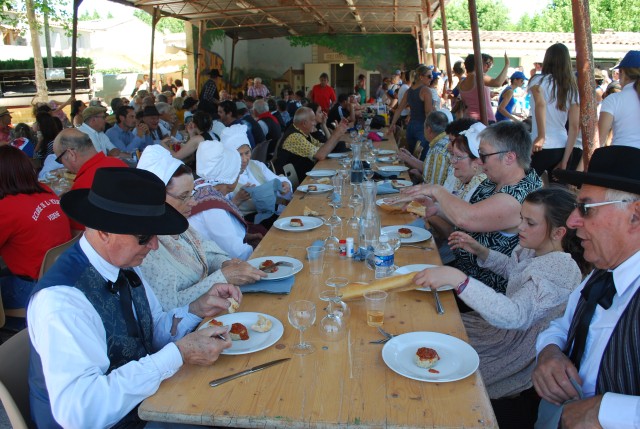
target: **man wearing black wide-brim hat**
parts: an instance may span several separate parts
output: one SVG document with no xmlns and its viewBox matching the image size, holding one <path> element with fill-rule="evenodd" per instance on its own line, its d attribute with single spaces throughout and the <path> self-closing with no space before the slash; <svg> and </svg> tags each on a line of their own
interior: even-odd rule
<svg viewBox="0 0 640 429">
<path fill-rule="evenodd" d="M 581 240 L 585 259 L 593 264 L 595 269 L 582 284 L 570 295 L 564 316 L 554 321 L 548 329 L 540 334 L 537 341 L 537 365 L 532 377 L 535 388 L 542 399 L 536 428 L 558 427 L 558 420 L 561 416 L 563 428 L 586 427 L 593 428 L 598 427 L 619 429 L 640 427 L 640 297 L 640 149 L 626 146 L 610 146 L 595 150 L 587 172 L 557 170 L 553 173 L 560 181 L 581 186 L 576 207 L 567 221 L 567 226 L 574 229 Z"/>
<path fill-rule="evenodd" d="M 229 307 L 231 297 L 240 302 L 241 294 L 237 287 L 227 284 L 217 284 L 190 305 L 164 312 L 154 294 L 136 268 L 150 251 L 158 248 L 157 235 L 180 234 L 188 228 L 188 221 L 165 201 L 165 185 L 157 176 L 144 170 L 124 168 L 105 168 L 97 171 L 91 189 L 70 191 L 61 198 L 61 206 L 67 215 L 86 226 L 86 231 L 78 243 L 65 252 L 37 284 L 29 303 L 27 317 L 31 346 L 29 375 L 31 414 L 38 427 L 143 427 L 136 411 L 140 402 L 155 393 L 162 380 L 172 376 L 184 363 L 211 365 L 223 350 L 231 346 L 226 328 L 212 327 L 190 333 L 204 317 L 217 315 Z"/>
</svg>

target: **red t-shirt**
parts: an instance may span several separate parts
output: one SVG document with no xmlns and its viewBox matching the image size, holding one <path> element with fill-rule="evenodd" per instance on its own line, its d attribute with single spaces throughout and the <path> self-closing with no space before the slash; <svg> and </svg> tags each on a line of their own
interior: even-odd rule
<svg viewBox="0 0 640 429">
<path fill-rule="evenodd" d="M 317 103 L 321 107 L 323 111 L 328 112 L 330 107 L 331 103 L 336 101 L 337 99 L 334 89 L 328 85 L 322 88 L 321 84 L 316 84 L 312 89 L 311 97 L 313 102 Z"/>
<path fill-rule="evenodd" d="M 105 156 L 103 152 L 99 152 L 84 163 L 77 173 L 73 184 L 70 190 L 81 189 L 90 189 L 97 169 L 105 167 L 128 167 L 126 163 L 118 158 Z M 85 229 L 84 225 L 79 224 L 73 220 L 70 220 L 72 230 L 83 230 Z"/>
<path fill-rule="evenodd" d="M 71 235 L 68 218 L 61 209 L 58 196 L 45 185 L 41 185 L 49 192 L 42 193 L 10 195 L 0 200 L 0 254 L 13 274 L 37 279 L 45 253 L 51 248 L 61 244 L 71 239 Z"/>
</svg>

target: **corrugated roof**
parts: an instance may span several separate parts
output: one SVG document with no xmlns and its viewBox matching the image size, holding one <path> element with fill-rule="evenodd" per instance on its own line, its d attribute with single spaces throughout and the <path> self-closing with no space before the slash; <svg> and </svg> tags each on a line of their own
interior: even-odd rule
<svg viewBox="0 0 640 429">
<path fill-rule="evenodd" d="M 519 32 L 497 31 L 480 31 L 480 43 L 504 43 L 551 44 L 555 43 L 574 44 L 574 34 L 570 33 L 550 32 L 546 33 L 540 32 Z M 599 34 L 592 34 L 592 45 L 613 45 L 636 46 L 640 45 L 640 33 L 622 32 L 607 32 Z M 448 33 L 448 40 L 459 42 L 472 42 L 471 32 L 466 30 L 450 31 Z M 443 41 L 443 35 L 442 31 L 434 31 L 434 39 L 435 43 Z"/>
</svg>

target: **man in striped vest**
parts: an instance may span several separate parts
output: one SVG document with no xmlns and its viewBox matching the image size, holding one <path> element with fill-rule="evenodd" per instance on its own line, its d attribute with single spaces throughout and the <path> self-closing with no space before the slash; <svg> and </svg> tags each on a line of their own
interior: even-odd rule
<svg viewBox="0 0 640 429">
<path fill-rule="evenodd" d="M 593 264 L 595 269 L 570 296 L 564 316 L 552 322 L 549 328 L 539 335 L 537 343 L 537 365 L 532 377 L 535 388 L 544 401 L 557 405 L 564 405 L 561 418 L 563 428 L 640 428 L 640 167 L 640 149 L 624 146 L 610 146 L 595 150 L 587 172 L 557 170 L 553 173 L 562 181 L 575 185 L 581 185 L 576 208 L 567 221 L 567 227 L 575 229 L 582 242 L 585 259 Z"/>
</svg>

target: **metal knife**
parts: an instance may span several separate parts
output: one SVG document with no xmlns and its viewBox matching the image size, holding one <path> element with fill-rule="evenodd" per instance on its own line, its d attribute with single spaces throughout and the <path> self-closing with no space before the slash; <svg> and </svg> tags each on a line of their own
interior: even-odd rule
<svg viewBox="0 0 640 429">
<path fill-rule="evenodd" d="M 232 375 L 213 380 L 208 384 L 212 387 L 215 387 L 224 383 L 231 380 L 241 377 L 245 375 L 253 373 L 284 362 L 289 360 L 292 358 L 283 358 L 259 365 Z"/>
</svg>

